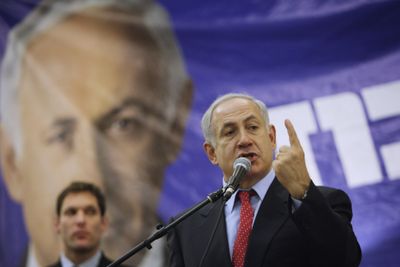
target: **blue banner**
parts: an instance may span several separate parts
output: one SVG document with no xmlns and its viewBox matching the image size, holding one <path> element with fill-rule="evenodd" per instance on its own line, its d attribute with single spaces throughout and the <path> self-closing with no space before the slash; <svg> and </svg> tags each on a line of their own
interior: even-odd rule
<svg viewBox="0 0 400 267">
<path fill-rule="evenodd" d="M 307 0 L 293 1 L 163 1 L 159 2 L 168 13 L 194 88 L 190 112 L 187 119 L 180 154 L 166 169 L 158 204 L 157 213 L 164 222 L 184 209 L 193 205 L 221 186 L 222 176 L 221 171 L 209 162 L 202 148 L 203 140 L 200 124 L 202 114 L 217 96 L 230 92 L 242 92 L 251 94 L 265 102 L 270 111 L 271 123 L 277 127 L 277 145 L 289 144 L 283 122 L 287 118 L 292 120 L 305 151 L 307 166 L 314 183 L 342 189 L 351 197 L 353 208 L 353 227 L 362 248 L 363 256 L 361 266 L 398 266 L 400 257 L 400 118 L 400 1 L 358 0 L 338 1 Z M 17 266 L 26 252 L 30 238 L 25 226 L 23 212 L 19 203 L 13 200 L 3 178 L 0 182 L 0 266 Z M 36 6 L 37 1 L 15 1 L 7 0 L 0 3 L 0 54 L 4 55 L 8 32 Z"/>
</svg>

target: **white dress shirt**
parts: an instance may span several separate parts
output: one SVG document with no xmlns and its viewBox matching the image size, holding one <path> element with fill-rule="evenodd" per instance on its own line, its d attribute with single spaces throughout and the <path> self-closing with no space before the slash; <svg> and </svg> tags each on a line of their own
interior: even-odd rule
<svg viewBox="0 0 400 267">
<path fill-rule="evenodd" d="M 235 241 L 240 220 L 240 211 L 241 205 L 240 201 L 236 201 L 236 197 L 238 190 L 231 197 L 225 204 L 225 212 L 227 235 L 230 255 L 232 258 L 234 242 Z M 261 204 L 275 176 L 273 169 L 262 179 L 255 184 L 252 188 L 257 194 L 251 198 L 251 205 L 254 211 L 253 225 Z M 224 186 L 227 184 L 223 181 Z"/>
<path fill-rule="evenodd" d="M 97 267 L 101 257 L 101 252 L 97 250 L 96 254 L 84 262 L 80 264 L 77 265 L 72 262 L 66 257 L 64 253 L 62 253 L 60 257 L 61 265 L 63 267 L 73 267 L 77 266 L 82 267 Z"/>
</svg>

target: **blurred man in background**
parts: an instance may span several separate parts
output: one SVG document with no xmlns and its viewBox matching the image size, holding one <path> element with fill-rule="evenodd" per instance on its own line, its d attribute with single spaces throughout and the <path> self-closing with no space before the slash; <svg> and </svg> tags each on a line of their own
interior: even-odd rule
<svg viewBox="0 0 400 267">
<path fill-rule="evenodd" d="M 63 190 L 57 198 L 56 207 L 56 220 L 55 224 L 57 233 L 59 234 L 62 240 L 62 251 L 60 255 L 60 259 L 49 267 L 67 267 L 72 266 L 103 267 L 109 265 L 112 261 L 105 256 L 101 249 L 101 239 L 108 227 L 108 219 L 106 215 L 106 208 L 105 197 L 99 188 L 91 183 L 81 182 L 77 181 L 72 183 Z"/>
</svg>

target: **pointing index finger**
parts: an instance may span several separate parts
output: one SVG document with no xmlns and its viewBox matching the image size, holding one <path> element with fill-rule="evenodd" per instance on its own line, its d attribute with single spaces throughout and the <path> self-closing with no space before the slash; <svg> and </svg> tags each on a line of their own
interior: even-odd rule
<svg viewBox="0 0 400 267">
<path fill-rule="evenodd" d="M 295 130 L 293 125 L 289 119 L 286 119 L 285 122 L 285 126 L 287 129 L 288 134 L 289 138 L 290 144 L 291 147 L 296 146 L 301 147 L 300 143 L 298 139 L 297 134 Z"/>
</svg>

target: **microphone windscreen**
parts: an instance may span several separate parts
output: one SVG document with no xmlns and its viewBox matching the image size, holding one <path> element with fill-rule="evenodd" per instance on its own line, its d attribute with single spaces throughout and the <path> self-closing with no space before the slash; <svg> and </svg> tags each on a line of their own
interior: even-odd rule
<svg viewBox="0 0 400 267">
<path fill-rule="evenodd" d="M 246 172 L 249 172 L 251 168 L 251 164 L 250 160 L 244 157 L 240 157 L 236 159 L 233 164 L 233 168 L 235 169 L 241 166 L 244 168 L 245 168 Z"/>
</svg>

